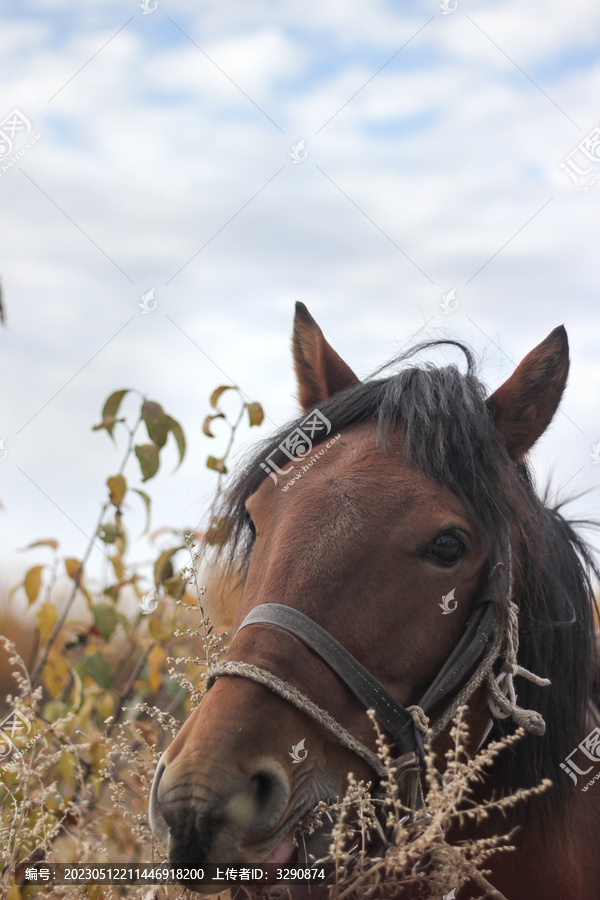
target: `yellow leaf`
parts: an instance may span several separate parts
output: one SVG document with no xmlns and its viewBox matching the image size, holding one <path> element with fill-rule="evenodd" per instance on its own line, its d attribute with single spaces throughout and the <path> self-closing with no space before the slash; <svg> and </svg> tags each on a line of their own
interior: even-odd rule
<svg viewBox="0 0 600 900">
<path fill-rule="evenodd" d="M 70 785 L 75 783 L 77 777 L 75 761 L 71 753 L 64 753 L 57 762 L 57 770 L 64 780 Z"/>
<path fill-rule="evenodd" d="M 71 692 L 69 698 L 69 707 L 76 711 L 80 709 L 83 699 L 83 684 L 81 676 L 78 672 L 72 672 L 73 680 Z"/>
<path fill-rule="evenodd" d="M 103 739 L 94 739 L 92 742 L 89 750 L 91 759 L 92 771 L 96 773 L 100 773 L 104 767 L 105 763 L 105 747 Z"/>
<path fill-rule="evenodd" d="M 119 474 L 118 475 L 107 478 L 107 483 L 110 493 L 110 500 L 115 506 L 119 506 L 125 495 L 127 490 L 127 486 L 125 478 Z"/>
<path fill-rule="evenodd" d="M 260 426 L 264 419 L 264 412 L 260 402 L 245 403 L 248 413 L 250 426 Z"/>
<path fill-rule="evenodd" d="M 125 564 L 120 554 L 114 556 L 109 556 L 108 558 L 112 565 L 117 579 L 126 578 Z"/>
<path fill-rule="evenodd" d="M 223 458 L 216 458 L 212 456 L 208 456 L 206 463 L 207 468 L 214 470 L 222 474 L 227 474 L 227 469 Z"/>
<path fill-rule="evenodd" d="M 209 437 L 216 437 L 210 429 L 211 422 L 215 419 L 221 418 L 225 418 L 224 413 L 216 413 L 218 414 L 210 415 L 206 416 L 202 428 L 204 434 Z"/>
<path fill-rule="evenodd" d="M 48 546 L 55 550 L 58 548 L 59 544 L 55 539 L 42 539 L 29 544 L 24 549 L 26 550 L 35 548 L 41 546 Z"/>
<path fill-rule="evenodd" d="M 40 565 L 31 568 L 25 575 L 24 586 L 28 601 L 30 606 L 36 599 L 41 586 L 41 575 L 44 567 Z"/>
<path fill-rule="evenodd" d="M 80 561 L 76 559 L 72 558 L 66 558 L 64 562 L 66 571 L 68 575 L 71 579 L 76 580 L 80 571 L 82 565 Z M 79 574 L 79 581 L 82 578 L 83 572 Z"/>
<path fill-rule="evenodd" d="M 15 884 L 8 889 L 8 891 L 5 896 L 7 900 L 21 900 L 22 895 L 19 887 Z"/>
<path fill-rule="evenodd" d="M 213 408 L 217 407 L 218 400 L 225 391 L 233 389 L 236 390 L 235 386 L 225 386 L 223 385 L 216 388 L 211 395 L 210 399 L 210 403 Z"/>
<path fill-rule="evenodd" d="M 166 658 L 166 653 L 159 644 L 155 644 L 150 651 L 148 658 L 150 664 L 149 685 L 152 691 L 156 692 L 160 689 L 162 682 L 161 672 L 163 663 Z"/>
<path fill-rule="evenodd" d="M 70 668 L 64 656 L 59 652 L 52 650 L 49 655 L 43 670 L 43 680 L 45 685 L 52 695 L 56 696 L 68 681 L 70 673 Z"/>
<path fill-rule="evenodd" d="M 115 714 L 115 698 L 111 693 L 105 692 L 98 701 L 98 711 L 103 721 Z"/>
<path fill-rule="evenodd" d="M 58 612 L 55 605 L 48 601 L 43 604 L 37 613 L 37 617 L 41 641 L 47 642 L 50 638 L 54 627 L 58 620 Z"/>
</svg>

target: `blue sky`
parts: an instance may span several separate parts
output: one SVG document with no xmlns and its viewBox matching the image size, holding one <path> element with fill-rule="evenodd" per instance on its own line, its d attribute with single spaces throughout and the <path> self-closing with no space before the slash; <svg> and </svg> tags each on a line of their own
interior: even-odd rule
<svg viewBox="0 0 600 900">
<path fill-rule="evenodd" d="M 597 40 L 600 11 L 592 2 L 466 2 L 444 16 L 438 2 L 382 3 L 205 2 L 163 0 L 146 16 L 135 2 L 91 4 L 38 0 L 6 10 L 0 31 L 0 121 L 19 108 L 41 136 L 0 178 L 0 239 L 7 328 L 0 330 L 0 432 L 8 456 L 0 465 L 0 553 L 10 573 L 24 564 L 16 549 L 39 537 L 56 535 L 74 557 L 81 554 L 103 498 L 105 481 L 121 459 L 105 435 L 91 432 L 107 394 L 120 387 L 134 387 L 160 402 L 182 422 L 190 441 L 187 460 L 174 476 L 175 452 L 153 485 L 155 526 L 189 527 L 203 522 L 215 477 L 203 467 L 207 454 L 222 451 L 226 435 L 209 440 L 199 431 L 213 387 L 227 380 L 237 382 L 249 397 L 262 401 L 272 423 L 280 425 L 296 413 L 289 345 L 294 300 L 303 300 L 349 365 L 364 376 L 394 354 L 420 328 L 419 337 L 449 335 L 471 343 L 482 359 L 482 378 L 492 389 L 509 375 L 517 362 L 555 326 L 564 322 L 571 342 L 572 372 L 562 411 L 534 453 L 540 482 L 552 471 L 556 488 L 593 490 L 574 509 L 595 512 L 600 470 L 589 455 L 600 440 L 598 185 L 572 184 L 559 165 L 600 122 L 595 102 L 600 86 Z M 138 302 L 153 287 L 159 305 L 151 315 L 141 315 Z M 444 315 L 442 297 L 455 288 L 458 308 Z M 142 513 L 132 505 L 129 515 L 133 534 L 142 529 Z M 304 139 L 307 157 L 294 164 L 289 152 Z M 262 436 L 244 431 L 241 444 Z M 139 487 L 134 464 L 127 476 Z"/>
</svg>

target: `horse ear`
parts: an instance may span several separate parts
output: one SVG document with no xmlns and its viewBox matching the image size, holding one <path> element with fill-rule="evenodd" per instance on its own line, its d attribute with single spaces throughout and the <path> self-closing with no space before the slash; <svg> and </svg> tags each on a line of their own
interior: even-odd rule
<svg viewBox="0 0 600 900">
<path fill-rule="evenodd" d="M 558 326 L 542 342 L 526 355 L 515 371 L 504 384 L 491 395 L 487 402 L 493 412 L 498 429 L 511 458 L 519 462 L 548 427 L 557 409 L 566 385 L 569 367 L 569 352 L 567 335 L 564 326 Z"/>
<path fill-rule="evenodd" d="M 312 409 L 324 400 L 352 384 L 356 384 L 360 382 L 355 374 L 327 342 L 320 328 L 312 317 L 303 303 L 296 302 L 293 336 L 293 354 L 298 386 L 299 401 L 304 411 Z"/>
</svg>

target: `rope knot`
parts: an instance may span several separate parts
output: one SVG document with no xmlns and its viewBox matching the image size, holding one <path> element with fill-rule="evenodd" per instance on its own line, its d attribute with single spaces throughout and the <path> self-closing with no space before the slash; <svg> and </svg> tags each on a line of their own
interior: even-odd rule
<svg viewBox="0 0 600 900">
<path fill-rule="evenodd" d="M 407 706 L 407 711 L 411 716 L 416 728 L 424 734 L 427 734 L 429 727 L 429 718 L 421 707 L 417 705 L 413 705 L 408 707 Z"/>
<path fill-rule="evenodd" d="M 509 608 L 508 628 L 506 638 L 506 647 L 505 660 L 500 671 L 495 677 L 492 671 L 488 677 L 489 698 L 488 703 L 492 714 L 497 718 L 512 718 L 514 722 L 528 732 L 541 736 L 545 733 L 546 725 L 542 716 L 534 710 L 529 710 L 518 706 L 516 692 L 514 684 L 514 677 L 518 676 L 523 677 L 539 686 L 550 686 L 550 680 L 536 675 L 518 664 L 516 660 L 519 644 L 518 621 L 518 607 L 512 602 Z"/>
</svg>

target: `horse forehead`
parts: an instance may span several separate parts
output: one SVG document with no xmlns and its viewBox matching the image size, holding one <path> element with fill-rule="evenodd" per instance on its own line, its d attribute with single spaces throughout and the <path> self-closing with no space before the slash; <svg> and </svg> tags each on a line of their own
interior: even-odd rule
<svg viewBox="0 0 600 900">
<path fill-rule="evenodd" d="M 291 487 L 285 492 L 270 479 L 266 478 L 250 501 L 255 510 L 299 511 L 308 501 L 314 515 L 317 511 L 312 501 L 315 497 L 335 501 L 337 506 L 352 505 L 355 509 L 375 503 L 377 507 L 388 506 L 409 511 L 417 505 L 443 516 L 445 512 L 454 512 L 458 515 L 466 516 L 464 504 L 447 487 L 427 476 L 404 454 L 404 433 L 402 428 L 391 428 L 384 450 L 377 442 L 377 424 L 371 421 L 358 424 L 342 432 L 335 443 L 324 442 L 315 446 L 310 466 L 303 460 L 291 462 L 288 477 Z"/>
</svg>

